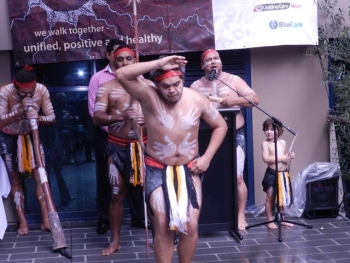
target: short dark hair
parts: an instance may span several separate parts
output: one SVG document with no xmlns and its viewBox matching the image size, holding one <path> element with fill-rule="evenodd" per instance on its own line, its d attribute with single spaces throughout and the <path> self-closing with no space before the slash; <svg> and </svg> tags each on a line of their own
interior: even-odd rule
<svg viewBox="0 0 350 263">
<path fill-rule="evenodd" d="M 119 39 L 113 39 L 109 40 L 109 41 L 107 45 L 107 52 L 110 53 L 114 50 L 114 46 L 116 45 L 120 46 L 118 45 L 125 45 L 127 44 L 123 41 Z"/>
<path fill-rule="evenodd" d="M 36 79 L 36 75 L 34 71 L 35 70 L 29 70 L 22 68 L 24 69 L 19 70 L 15 75 L 15 80 L 22 83 L 26 83 L 34 81 Z"/>
<path fill-rule="evenodd" d="M 159 76 L 163 74 L 165 71 L 158 69 L 154 70 L 153 70 L 149 73 L 150 77 L 150 79 L 154 82 L 158 82 L 155 79 Z M 181 66 L 178 68 L 173 69 L 174 71 L 178 70 L 182 72 L 182 75 L 179 76 L 183 81 L 185 77 L 185 73 L 186 69 L 185 66 Z M 162 55 L 157 59 L 160 59 L 167 56 L 168 55 Z"/>
<path fill-rule="evenodd" d="M 269 130 L 268 129 L 269 127 L 273 127 L 273 122 L 275 121 L 271 118 L 266 119 L 263 123 L 263 131 Z M 277 122 L 276 126 L 277 132 L 277 137 L 280 137 L 283 133 L 284 131 L 283 126 L 282 126 L 280 121 L 276 118 Z"/>
</svg>

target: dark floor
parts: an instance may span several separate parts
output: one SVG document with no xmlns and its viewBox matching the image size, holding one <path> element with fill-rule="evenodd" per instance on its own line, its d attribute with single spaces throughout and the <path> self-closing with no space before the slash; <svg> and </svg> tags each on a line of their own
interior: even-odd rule
<svg viewBox="0 0 350 263">
<path fill-rule="evenodd" d="M 263 226 L 254 227 L 240 232 L 244 239 L 240 242 L 233 238 L 228 231 L 223 231 L 200 233 L 197 250 L 195 255 L 194 262 L 257 262 L 276 262 L 280 263 L 299 262 L 350 262 L 350 226 L 348 221 L 339 215 L 337 218 L 291 219 L 292 221 L 313 225 L 312 229 L 302 226 L 295 226 L 291 228 L 281 227 L 281 235 L 278 234 L 278 230 L 270 230 Z M 63 222 L 62 227 L 65 233 L 65 241 L 67 245 L 67 249 L 73 256 L 72 261 L 52 251 L 52 242 L 50 233 L 38 230 L 38 225 L 31 225 L 31 230 L 27 236 L 18 236 L 15 231 L 17 226 L 10 226 L 5 234 L 4 239 L 0 241 L 0 262 L 32 263 L 97 262 L 155 262 L 153 249 L 149 248 L 149 258 L 146 259 L 145 230 L 130 227 L 129 220 L 125 219 L 122 227 L 121 240 L 122 250 L 109 257 L 101 256 L 101 251 L 108 245 L 110 234 L 98 235 L 95 231 L 95 222 Z M 250 225 L 266 221 L 263 216 L 256 218 L 249 216 L 247 221 Z M 173 262 L 177 262 L 177 251 L 175 253 Z M 280 236 L 282 241 L 278 242 Z M 151 242 L 151 235 L 148 241 Z"/>
<path fill-rule="evenodd" d="M 40 231 L 38 222 L 39 217 L 35 196 L 26 194 L 28 217 L 30 223 L 30 233 L 26 236 L 18 236 L 16 232 L 18 226 L 14 225 L 9 226 L 3 240 L 0 240 L 0 262 L 35 263 L 96 262 L 102 263 L 109 262 L 155 262 L 153 249 L 149 248 L 149 258 L 146 257 L 146 237 L 144 229 L 131 228 L 127 210 L 122 228 L 121 239 L 122 250 L 109 257 L 102 256 L 101 251 L 109 244 L 110 232 L 100 236 L 95 232 L 97 216 L 96 206 L 95 171 L 94 163 L 84 163 L 85 159 L 77 156 L 76 164 L 63 164 L 59 173 L 55 173 L 53 169 L 50 170 L 51 186 L 52 195 L 61 220 L 65 235 L 65 242 L 67 249 L 73 256 L 72 261 L 52 251 L 53 242 L 50 233 Z M 199 227 L 202 231 L 204 228 L 207 232 L 200 231 L 194 262 L 208 262 L 281 263 L 350 262 L 350 227 L 348 219 L 339 216 L 335 218 L 321 218 L 311 219 L 297 218 L 293 221 L 313 225 L 312 229 L 297 225 L 292 228 L 281 227 L 282 232 L 279 237 L 278 230 L 268 230 L 265 225 L 241 231 L 244 240 L 239 241 L 231 235 L 228 227 L 223 231 L 214 231 L 208 232 L 208 228 Z M 265 218 L 261 215 L 258 219 L 249 214 L 248 221 L 249 225 L 265 222 Z M 27 187 L 28 193 L 33 193 L 34 185 L 32 180 L 27 180 Z M 59 187 L 59 181 L 62 177 L 69 193 L 65 195 L 62 187 Z M 62 199 L 71 197 L 75 199 L 67 204 L 62 204 Z M 215 207 L 211 206 L 209 211 L 205 212 L 206 218 L 213 217 L 210 213 Z M 173 263 L 178 261 L 177 252 L 175 252 Z M 151 243 L 151 236 L 149 232 L 149 243 Z"/>
</svg>

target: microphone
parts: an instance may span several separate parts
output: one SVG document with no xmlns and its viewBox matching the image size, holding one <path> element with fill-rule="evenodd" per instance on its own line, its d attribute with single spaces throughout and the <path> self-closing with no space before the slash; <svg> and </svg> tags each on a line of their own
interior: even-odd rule
<svg viewBox="0 0 350 263">
<path fill-rule="evenodd" d="M 212 69 L 209 75 L 209 81 L 211 81 L 215 78 L 216 74 L 216 70 L 214 69 Z"/>
</svg>

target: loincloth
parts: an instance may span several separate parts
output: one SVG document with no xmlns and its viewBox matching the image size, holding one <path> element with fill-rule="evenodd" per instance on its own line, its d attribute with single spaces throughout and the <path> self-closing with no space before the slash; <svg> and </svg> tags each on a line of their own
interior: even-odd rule
<svg viewBox="0 0 350 263">
<path fill-rule="evenodd" d="M 293 202 L 293 198 L 292 187 L 289 173 L 286 171 L 282 171 L 278 172 L 278 189 L 279 205 L 282 207 L 286 207 L 292 204 Z M 263 189 L 266 193 L 270 187 L 273 187 L 273 191 L 275 195 L 277 193 L 276 188 L 276 172 L 273 168 L 267 167 L 262 183 Z M 277 200 L 277 195 L 276 197 L 276 202 Z"/>
<path fill-rule="evenodd" d="M 197 198 L 197 194 L 190 169 L 192 162 L 186 165 L 176 166 L 168 166 L 161 164 L 156 160 L 148 156 L 145 156 L 146 172 L 146 202 L 150 208 L 150 194 L 157 188 L 161 186 L 163 190 L 170 230 L 177 230 L 186 234 L 187 228 L 187 222 L 189 222 L 189 208 L 190 204 L 194 209 L 199 209 L 199 206 Z"/>
<path fill-rule="evenodd" d="M 142 169 L 143 165 L 142 150 L 140 144 L 137 140 L 126 140 L 118 138 L 109 134 L 108 137 L 108 144 L 105 150 L 104 154 L 106 159 L 112 157 L 113 162 L 116 167 L 120 173 L 125 183 L 129 182 L 134 186 L 142 184 L 143 180 Z"/>
<path fill-rule="evenodd" d="M 11 135 L 1 131 L 0 134 L 0 148 L 1 154 L 4 158 L 6 166 L 9 171 L 14 171 L 16 170 L 22 173 L 31 177 L 32 169 L 36 168 L 35 160 L 34 156 L 32 139 L 30 135 Z M 44 158 L 42 145 L 40 142 L 40 149 L 44 163 L 45 163 L 45 158 Z M 4 156 L 9 156 L 9 159 L 7 158 Z"/>
</svg>

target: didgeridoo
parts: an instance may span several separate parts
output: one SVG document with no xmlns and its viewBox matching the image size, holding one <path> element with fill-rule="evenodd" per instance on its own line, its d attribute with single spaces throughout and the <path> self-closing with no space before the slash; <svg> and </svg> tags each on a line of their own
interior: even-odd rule
<svg viewBox="0 0 350 263">
<path fill-rule="evenodd" d="M 40 141 L 37 120 L 35 119 L 30 119 L 31 128 L 33 137 L 34 154 L 40 178 L 41 184 L 45 198 L 46 207 L 48 212 L 48 216 L 53 244 L 53 251 L 57 252 L 64 256 L 68 258 L 72 258 L 70 254 L 64 250 L 67 248 L 64 233 L 61 226 L 60 220 L 53 201 L 50 188 L 48 183 L 48 179 L 44 164 L 43 165 L 42 157 L 40 149 Z"/>
</svg>

